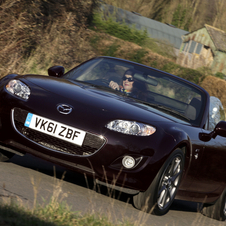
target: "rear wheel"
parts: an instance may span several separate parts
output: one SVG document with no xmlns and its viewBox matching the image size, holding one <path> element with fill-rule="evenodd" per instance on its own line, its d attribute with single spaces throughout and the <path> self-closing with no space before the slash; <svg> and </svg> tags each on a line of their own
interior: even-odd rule
<svg viewBox="0 0 226 226">
<path fill-rule="evenodd" d="M 165 163 L 149 187 L 145 192 L 141 192 L 137 195 L 133 197 L 134 206 L 138 209 L 143 210 L 143 211 L 157 215 L 162 215 L 167 213 L 174 199 L 180 183 L 183 171 L 184 165 L 184 152 L 180 149 L 176 149 L 170 156 Z"/>
<path fill-rule="evenodd" d="M 215 204 L 211 205 L 205 204 L 202 210 L 202 214 L 208 217 L 221 221 L 225 221 L 226 219 L 226 189 L 225 189 L 218 200 L 217 200 Z"/>
<path fill-rule="evenodd" d="M 15 154 L 10 152 L 8 152 L 4 150 L 0 149 L 0 162 L 4 162 L 7 161 L 12 158 Z"/>
</svg>

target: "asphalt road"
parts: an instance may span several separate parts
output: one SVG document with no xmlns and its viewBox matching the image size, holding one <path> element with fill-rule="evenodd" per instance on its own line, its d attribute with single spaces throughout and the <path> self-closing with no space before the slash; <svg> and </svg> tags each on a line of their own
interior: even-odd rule
<svg viewBox="0 0 226 226">
<path fill-rule="evenodd" d="M 126 219 L 138 226 L 143 225 L 172 226 L 199 226 L 226 225 L 226 222 L 221 222 L 202 216 L 198 211 L 199 207 L 198 203 L 179 201 L 181 200 L 175 200 L 171 208 L 167 214 L 160 217 L 144 213 L 134 208 L 132 204 L 132 199 L 130 195 L 114 191 L 110 191 L 104 186 L 94 188 L 93 180 L 85 178 L 85 176 L 71 171 L 66 171 L 64 167 L 55 166 L 50 163 L 29 155 L 22 156 L 24 157 L 17 156 L 13 157 L 10 162 L 0 162 L 0 199 L 15 201 L 31 207 L 38 203 L 44 206 L 44 202 L 48 203 L 51 197 L 57 197 L 59 201 L 64 201 L 71 207 L 72 211 L 78 211 L 82 213 L 99 213 L 103 214 L 113 221 L 121 221 Z M 62 180 L 62 175 L 65 178 Z"/>
</svg>

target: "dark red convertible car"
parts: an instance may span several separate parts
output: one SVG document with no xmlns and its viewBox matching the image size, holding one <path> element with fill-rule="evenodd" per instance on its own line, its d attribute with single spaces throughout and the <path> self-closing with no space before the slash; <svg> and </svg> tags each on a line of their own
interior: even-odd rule
<svg viewBox="0 0 226 226">
<path fill-rule="evenodd" d="M 83 173 L 95 178 L 98 183 L 103 183 L 133 195 L 134 206 L 138 209 L 158 215 L 166 214 L 175 198 L 203 203 L 202 214 L 220 220 L 225 220 L 226 216 L 226 126 L 224 110 L 219 99 L 211 96 L 202 88 L 181 78 L 147 66 L 121 59 L 110 57 L 97 57 L 83 63 L 65 74 L 63 66 L 55 66 L 48 69 L 49 76 L 9 74 L 0 80 L 0 145 L 1 151 L 0 160 L 5 162 L 15 154 L 22 154 L 29 153 L 44 159 Z"/>
</svg>

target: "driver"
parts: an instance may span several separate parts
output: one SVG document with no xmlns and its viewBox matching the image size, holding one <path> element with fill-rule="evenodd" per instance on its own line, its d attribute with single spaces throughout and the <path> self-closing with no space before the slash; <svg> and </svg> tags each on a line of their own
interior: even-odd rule
<svg viewBox="0 0 226 226">
<path fill-rule="evenodd" d="M 134 72 L 130 69 L 128 69 L 124 74 L 122 78 L 122 86 L 117 83 L 113 81 L 110 81 L 109 86 L 110 87 L 113 89 L 118 90 L 127 94 L 131 94 L 133 91 L 134 79 L 133 74 L 134 76 Z"/>
</svg>

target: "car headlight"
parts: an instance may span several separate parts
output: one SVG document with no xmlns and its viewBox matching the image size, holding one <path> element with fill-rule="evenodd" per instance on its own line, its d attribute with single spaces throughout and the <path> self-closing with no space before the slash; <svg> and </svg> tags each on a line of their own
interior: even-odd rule
<svg viewBox="0 0 226 226">
<path fill-rule="evenodd" d="M 12 94 L 20 97 L 26 100 L 28 100 L 30 93 L 30 88 L 22 82 L 18 80 L 13 79 L 15 80 L 10 80 L 6 86 L 6 89 Z"/>
<path fill-rule="evenodd" d="M 114 120 L 107 124 L 106 127 L 111 130 L 126 134 L 140 136 L 148 136 L 153 134 L 156 130 L 155 128 L 149 125 L 144 124 L 133 121 L 118 120 Z"/>
</svg>

